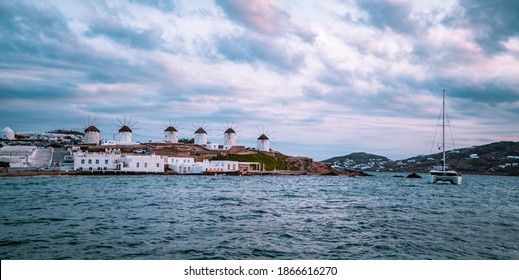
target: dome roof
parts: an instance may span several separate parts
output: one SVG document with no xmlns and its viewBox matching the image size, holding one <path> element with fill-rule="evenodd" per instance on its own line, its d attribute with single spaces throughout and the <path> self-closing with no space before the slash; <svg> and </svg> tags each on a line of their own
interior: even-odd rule
<svg viewBox="0 0 519 280">
<path fill-rule="evenodd" d="M 2 131 L 4 132 L 13 133 L 14 131 L 9 127 L 5 127 Z"/>
<path fill-rule="evenodd" d="M 177 128 L 176 130 L 173 126 L 170 126 L 163 131 L 168 132 L 177 132 Z"/>
<path fill-rule="evenodd" d="M 229 128 L 224 132 L 229 134 L 232 133 L 237 133 L 231 128 Z"/>
<path fill-rule="evenodd" d="M 119 133 L 128 132 L 130 132 L 131 134 L 132 130 L 126 125 L 122 126 L 119 130 Z"/>
<path fill-rule="evenodd" d="M 207 134 L 207 133 L 201 126 L 199 129 L 194 132 L 197 134 L 202 133 Z"/>
<path fill-rule="evenodd" d="M 85 134 L 87 132 L 100 132 L 96 127 L 92 125 L 93 126 L 90 126 L 84 130 Z"/>
<path fill-rule="evenodd" d="M 261 134 L 258 138 L 257 140 L 269 140 L 269 139 L 265 134 Z"/>
</svg>

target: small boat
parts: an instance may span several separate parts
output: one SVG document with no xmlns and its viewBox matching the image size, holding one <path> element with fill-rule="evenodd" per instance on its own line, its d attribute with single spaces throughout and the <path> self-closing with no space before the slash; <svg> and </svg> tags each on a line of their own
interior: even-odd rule
<svg viewBox="0 0 519 280">
<path fill-rule="evenodd" d="M 429 183 L 446 182 L 450 182 L 451 184 L 460 185 L 462 181 L 462 175 L 457 172 L 451 169 L 450 168 L 449 166 L 445 164 L 446 165 L 441 165 L 434 168 L 427 177 Z"/>
<path fill-rule="evenodd" d="M 443 94 L 442 117 L 442 143 L 443 157 L 440 165 L 435 167 L 430 173 L 427 177 L 427 181 L 430 183 L 445 182 L 450 182 L 451 184 L 460 185 L 462 181 L 462 176 L 457 172 L 451 169 L 446 163 L 445 140 L 445 90 L 443 90 Z"/>
</svg>

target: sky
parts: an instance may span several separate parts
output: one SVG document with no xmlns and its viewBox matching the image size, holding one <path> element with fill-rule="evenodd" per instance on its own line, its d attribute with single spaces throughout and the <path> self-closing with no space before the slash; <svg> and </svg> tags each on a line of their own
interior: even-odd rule
<svg viewBox="0 0 519 280">
<path fill-rule="evenodd" d="M 154 0 L 35 1 L 3 0 L 0 4 L 0 127 L 8 126 L 17 132 L 63 129 L 84 130 L 84 119 L 94 119 L 104 138 L 112 139 L 117 131 L 119 120 L 137 122 L 133 127 L 136 141 L 162 140 L 168 123 L 176 124 L 182 138 L 192 138 L 197 125 L 205 126 L 210 142 L 223 142 L 224 126 L 231 125 L 237 128 L 238 144 L 253 147 L 260 132 L 267 132 L 273 149 L 289 155 L 305 156 L 320 160 L 356 152 L 365 152 L 383 155 L 395 160 L 430 153 L 441 108 L 442 89 L 446 90 L 450 127 L 456 148 L 502 141 L 519 141 L 519 1 L 405 1 L 397 0 L 377 1 L 331 0 L 279 1 L 257 0 L 176 1 Z"/>
</svg>

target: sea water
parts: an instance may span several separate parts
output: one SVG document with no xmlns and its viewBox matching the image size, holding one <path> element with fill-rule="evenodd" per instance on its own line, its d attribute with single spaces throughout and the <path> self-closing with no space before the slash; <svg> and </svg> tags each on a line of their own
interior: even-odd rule
<svg viewBox="0 0 519 280">
<path fill-rule="evenodd" d="M 311 259 L 519 259 L 519 177 L 510 177 L 466 175 L 462 185 L 430 184 L 418 179 L 395 178 L 392 174 L 378 174 L 370 177 L 296 176 L 52 176 L 0 178 L 0 259 L 7 259 Z"/>
</svg>

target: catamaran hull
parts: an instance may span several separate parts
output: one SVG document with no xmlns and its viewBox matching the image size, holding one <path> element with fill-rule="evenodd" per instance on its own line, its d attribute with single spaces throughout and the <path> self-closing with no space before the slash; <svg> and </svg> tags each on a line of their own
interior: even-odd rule
<svg viewBox="0 0 519 280">
<path fill-rule="evenodd" d="M 427 177 L 427 181 L 430 183 L 446 182 L 450 182 L 451 184 L 460 185 L 462 182 L 462 177 L 460 176 L 453 176 L 435 175 L 428 175 Z"/>
</svg>

